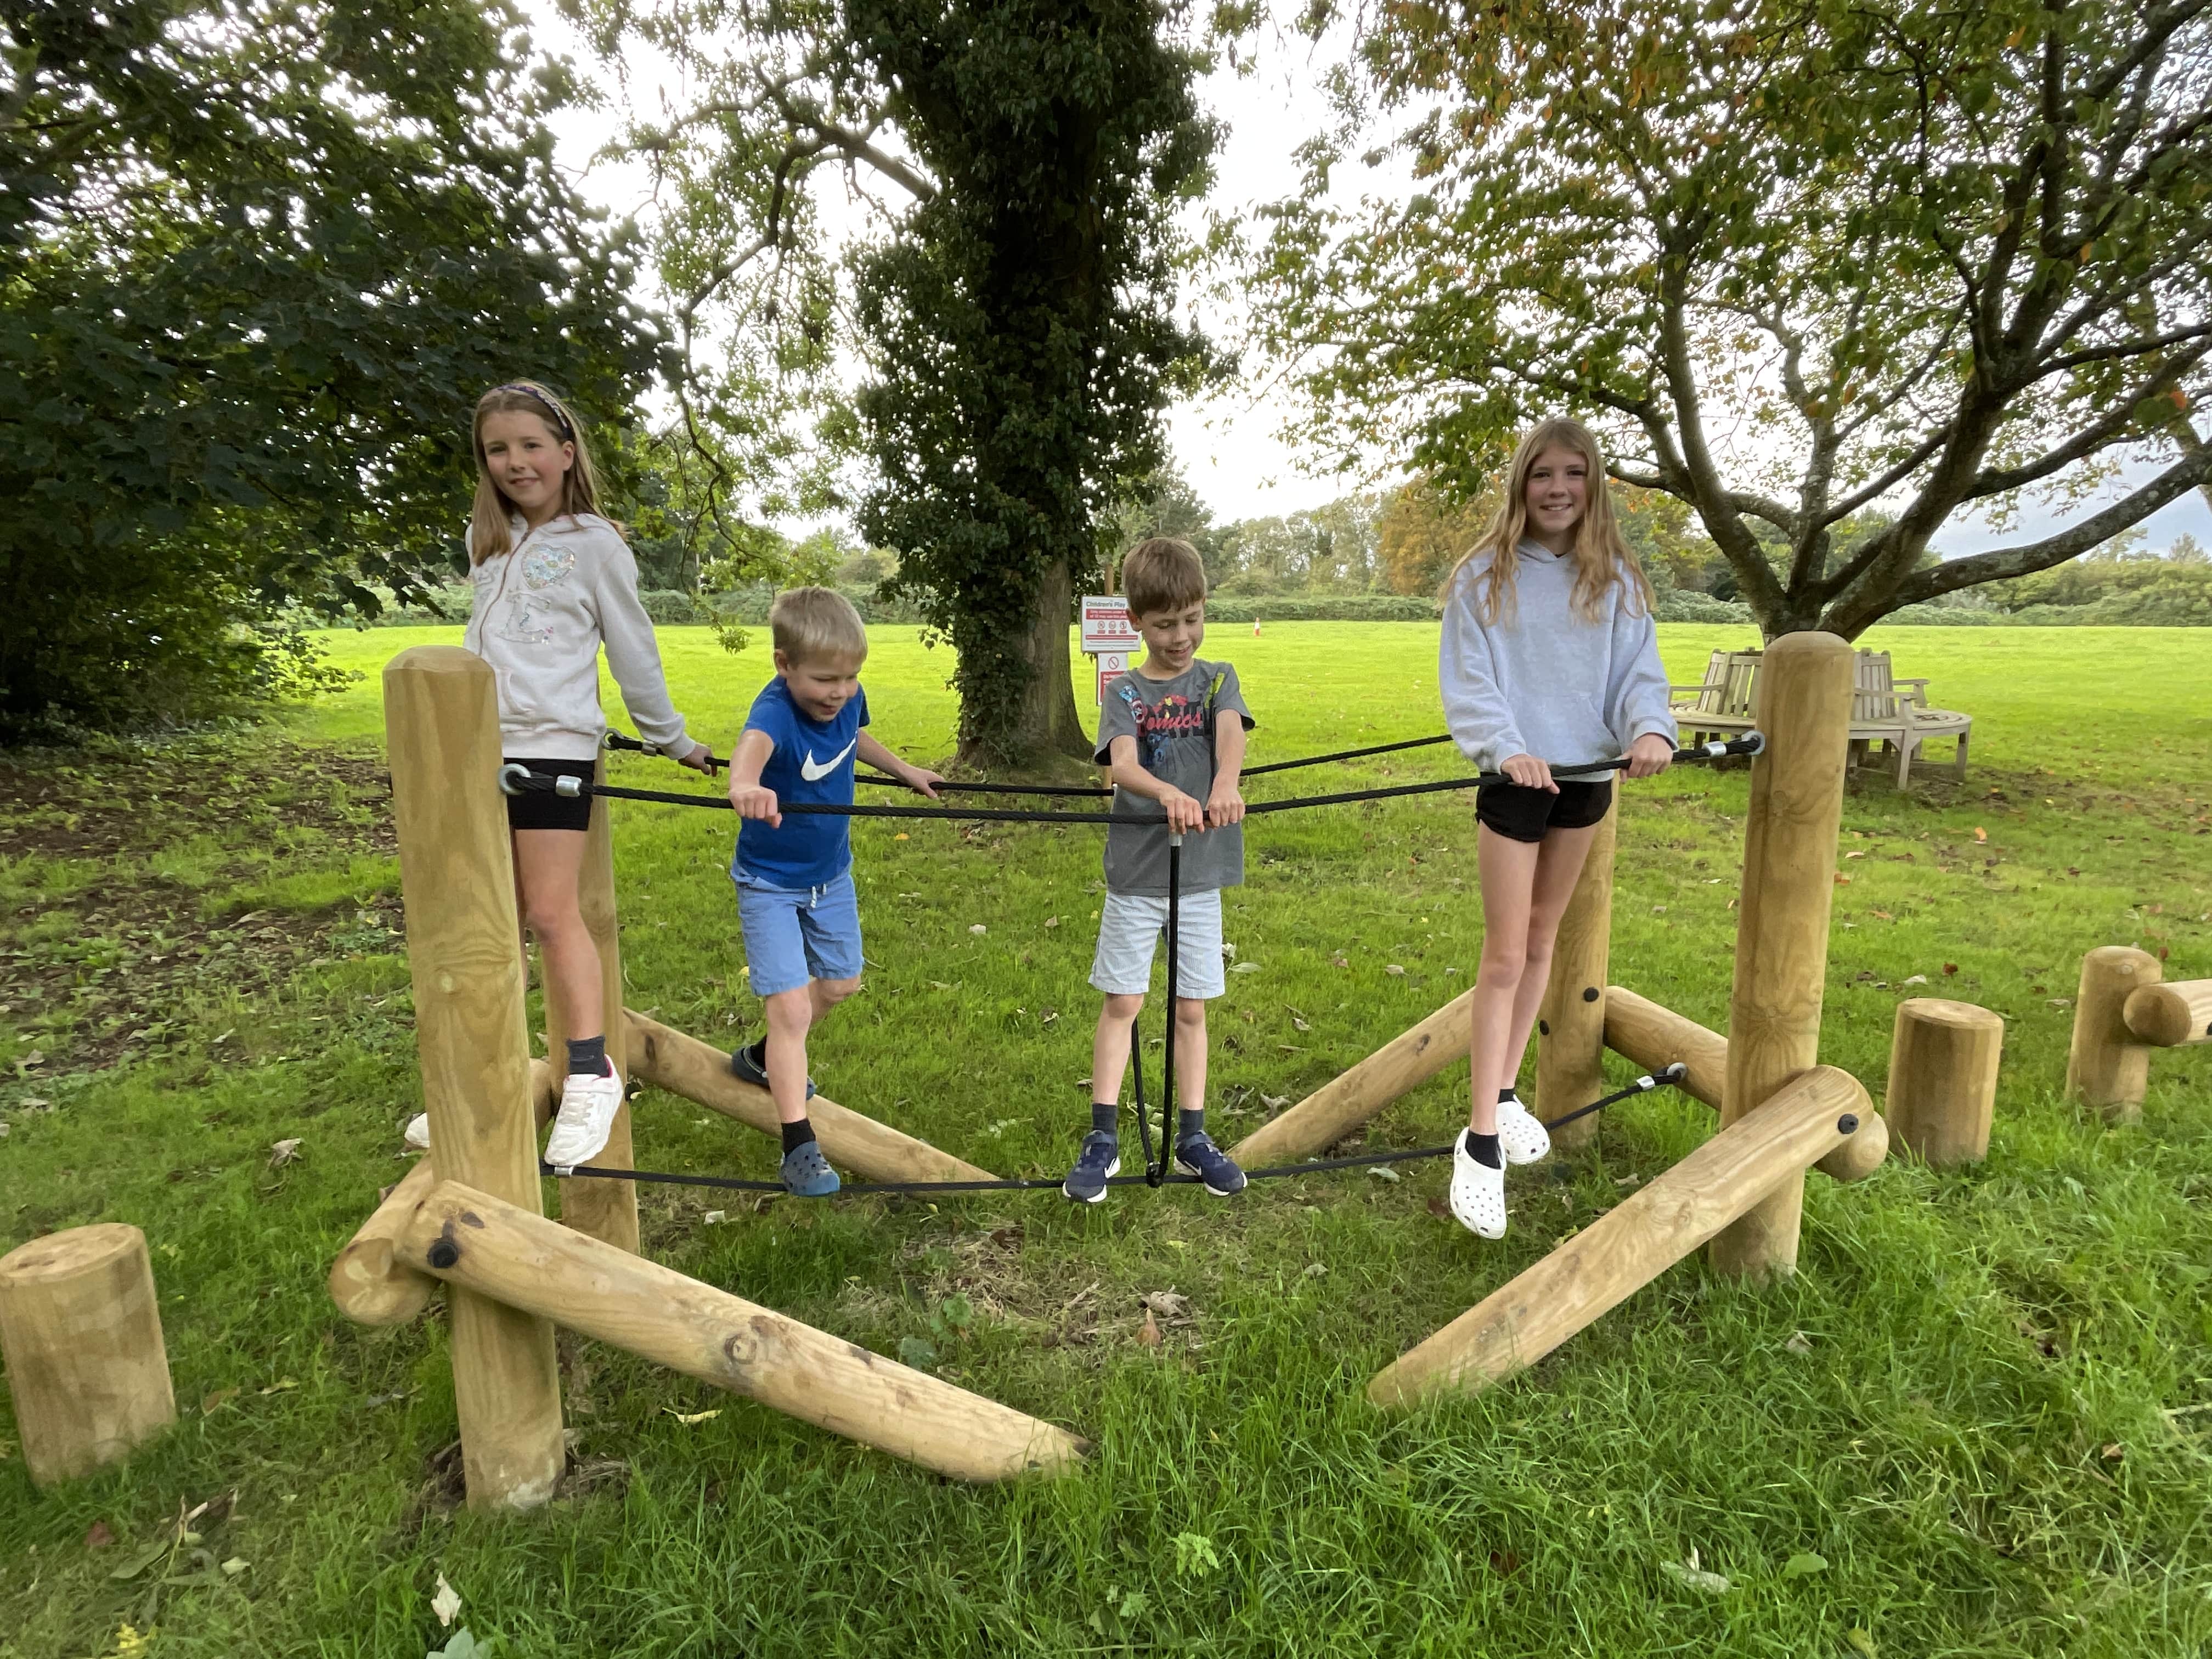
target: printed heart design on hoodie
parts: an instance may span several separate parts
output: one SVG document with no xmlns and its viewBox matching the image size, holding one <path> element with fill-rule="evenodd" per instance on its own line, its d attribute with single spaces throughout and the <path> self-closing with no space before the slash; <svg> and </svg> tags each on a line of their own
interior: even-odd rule
<svg viewBox="0 0 2212 1659">
<path fill-rule="evenodd" d="M 564 580 L 574 569 L 576 562 L 574 551 L 569 549 L 542 546 L 527 553 L 523 561 L 523 573 L 526 586 L 532 591 L 540 590 Z"/>
</svg>

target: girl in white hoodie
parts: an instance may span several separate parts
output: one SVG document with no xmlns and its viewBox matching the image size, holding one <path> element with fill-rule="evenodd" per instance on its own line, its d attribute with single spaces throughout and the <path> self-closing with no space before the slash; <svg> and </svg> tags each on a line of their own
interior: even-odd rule
<svg viewBox="0 0 2212 1659">
<path fill-rule="evenodd" d="M 1649 777 L 1669 765 L 1678 733 L 1657 650 L 1650 586 L 1622 538 L 1607 493 L 1605 469 L 1594 436 L 1577 422 L 1555 417 L 1538 423 L 1516 447 L 1502 503 L 1487 529 L 1445 581 L 1439 676 L 1448 726 L 1458 746 L 1478 768 L 1505 777 L 1477 790 L 1478 854 L 1486 934 L 1472 1006 L 1471 1121 L 1455 1151 L 1450 1201 L 1455 1215 L 1477 1235 L 1495 1239 L 1506 1231 L 1503 1164 L 1534 1162 L 1549 1152 L 1548 1134 L 1513 1089 L 1547 979 L 1557 931 L 1595 833 L 1611 805 L 1611 778 L 1555 780 L 1547 761 L 1571 764 L 1626 756 L 1628 777 Z"/>
<path fill-rule="evenodd" d="M 691 741 L 670 701 L 652 625 L 638 598 L 636 567 L 620 529 L 598 512 L 596 477 L 579 420 L 555 393 L 533 381 L 497 386 L 478 400 L 472 429 L 478 477 L 469 537 L 474 598 L 464 644 L 489 662 L 496 676 L 503 755 L 538 773 L 591 777 L 606 728 L 599 708 L 598 662 L 601 647 L 641 738 L 696 770 L 710 771 L 707 746 Z M 600 960 L 579 907 L 579 878 L 593 801 L 534 793 L 507 797 L 520 908 L 539 947 L 544 993 L 568 1037 L 567 1076 L 546 1161 L 564 1168 L 588 1161 L 604 1147 L 623 1097 L 623 1083 L 606 1058 Z"/>
</svg>

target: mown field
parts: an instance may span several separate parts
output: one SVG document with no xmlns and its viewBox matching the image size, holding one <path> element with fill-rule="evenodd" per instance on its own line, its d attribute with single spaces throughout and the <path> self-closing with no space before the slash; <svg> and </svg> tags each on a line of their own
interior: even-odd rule
<svg viewBox="0 0 2212 1659">
<path fill-rule="evenodd" d="M 2179 977 L 2212 975 L 2212 654 L 2201 631 L 1908 629 L 1871 639 L 1977 721 L 1971 779 L 1855 782 L 1846 805 L 1823 1054 L 1881 1091 L 1894 1004 L 1923 987 L 2000 1010 L 2008 1030 L 1991 1158 L 1942 1176 L 1899 1163 L 1848 1189 L 1811 1179 L 1800 1276 L 1753 1291 L 1685 1263 L 1509 1387 L 1406 1417 L 1379 1416 L 1360 1395 L 1370 1374 L 1698 1143 L 1711 1114 L 1663 1093 L 1610 1112 L 1593 1155 L 1515 1173 L 1510 1238 L 1485 1245 L 1441 1214 L 1442 1166 L 1274 1182 L 1234 1202 L 1133 1189 L 1082 1212 L 1050 1194 L 814 1203 L 647 1188 L 646 1244 L 656 1259 L 1090 1436 L 1091 1466 L 1064 1481 L 962 1488 L 590 1344 L 562 1343 L 574 1473 L 549 1511 L 499 1519 L 456 1508 L 452 1389 L 439 1316 L 386 1333 L 344 1323 L 322 1288 L 327 1261 L 403 1168 L 398 1130 L 419 1098 L 380 754 L 376 668 L 447 629 L 337 635 L 333 651 L 367 678 L 279 729 L 0 761 L 0 1247 L 95 1219 L 133 1221 L 152 1241 L 182 1421 L 121 1471 L 38 1493 L 0 1404 L 0 1659 L 460 1654 L 621 1656 L 1077 1654 L 2186 1656 L 2212 1643 L 2212 1049 L 2160 1056 L 2142 1125 L 2111 1129 L 2059 1098 L 2077 960 L 2091 945 L 2141 944 Z M 1057 1173 L 1085 1126 L 1099 843 L 1084 827 L 855 823 L 871 977 L 815 1043 L 823 1091 L 1006 1175 Z M 1451 795 L 1255 820 L 1228 923 L 1242 964 L 1215 1016 L 1215 1127 L 1227 1143 L 1421 1018 L 1468 982 L 1481 933 L 1468 801 Z M 1746 774 L 1686 768 L 1631 789 L 1623 812 L 1613 976 L 1711 1025 L 1725 1024 Z M 715 813 L 623 805 L 616 848 L 631 1006 L 718 1042 L 756 1031 L 726 873 L 732 827 Z M 1438 730 L 1433 625 L 1309 624 L 1216 630 L 1259 718 L 1254 763 Z M 878 737 L 923 760 L 951 747 L 945 656 L 881 628 L 866 676 Z M 660 1169 L 770 1175 L 774 1143 L 667 1095 L 638 1102 L 640 1158 Z M 663 633 L 678 703 L 720 751 L 768 667 L 694 629 Z M 1370 1127 L 1369 1146 L 1435 1142 L 1460 1113 L 1463 1072 L 1411 1095 Z M 1450 775 L 1449 750 L 1255 782 L 1254 797 Z M 1678 680 L 1742 630 L 1666 627 L 1662 643 Z M 617 781 L 694 787 L 665 762 L 623 757 Z M 442 1577 L 461 1601 L 450 1628 L 432 1607 Z"/>
</svg>

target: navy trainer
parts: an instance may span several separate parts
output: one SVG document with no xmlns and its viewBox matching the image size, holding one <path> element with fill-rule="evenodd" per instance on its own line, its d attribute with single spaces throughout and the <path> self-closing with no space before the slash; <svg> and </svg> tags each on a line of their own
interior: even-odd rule
<svg viewBox="0 0 2212 1659">
<path fill-rule="evenodd" d="M 729 1068 L 733 1077 L 763 1089 L 770 1087 L 764 1063 L 764 1054 L 756 1054 L 755 1048 L 764 1048 L 764 1042 L 733 1049 L 729 1055 Z M 815 1081 L 810 1077 L 806 1079 L 805 1098 L 811 1100 L 817 1093 Z"/>
<path fill-rule="evenodd" d="M 1200 1179 L 1210 1194 L 1220 1197 L 1235 1195 L 1247 1186 L 1247 1176 L 1241 1168 L 1202 1131 L 1180 1139 L 1176 1148 L 1176 1162 L 1182 1170 Z"/>
<path fill-rule="evenodd" d="M 1121 1167 L 1117 1135 L 1105 1131 L 1093 1131 L 1085 1137 L 1077 1162 L 1062 1184 L 1063 1194 L 1073 1200 L 1095 1204 L 1105 1196 L 1109 1179 L 1118 1173 Z"/>
<path fill-rule="evenodd" d="M 828 1162 L 817 1140 L 811 1139 L 793 1149 L 781 1161 L 781 1176 L 787 1190 L 794 1195 L 805 1197 L 825 1197 L 840 1190 L 840 1177 Z"/>
</svg>

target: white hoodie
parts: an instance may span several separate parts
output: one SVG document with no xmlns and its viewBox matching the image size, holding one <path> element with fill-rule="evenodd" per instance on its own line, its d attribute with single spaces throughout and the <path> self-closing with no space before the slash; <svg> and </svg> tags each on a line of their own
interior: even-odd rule
<svg viewBox="0 0 2212 1659">
<path fill-rule="evenodd" d="M 595 514 L 558 517 L 529 533 L 519 514 L 511 521 L 512 550 L 473 567 L 473 601 L 464 645 L 491 665 L 496 679 L 503 752 L 508 757 L 589 761 L 597 755 L 606 729 L 599 705 L 598 660 L 601 643 L 631 718 L 642 740 L 679 758 L 693 746 L 668 695 L 653 627 L 639 599 L 635 559 L 615 526 Z"/>
</svg>

